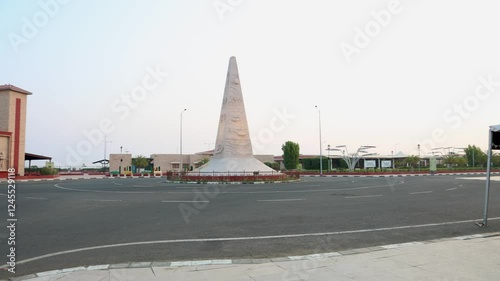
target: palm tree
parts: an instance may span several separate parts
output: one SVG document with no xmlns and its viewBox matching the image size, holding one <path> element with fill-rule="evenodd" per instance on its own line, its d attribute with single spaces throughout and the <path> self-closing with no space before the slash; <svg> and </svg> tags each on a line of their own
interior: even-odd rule
<svg viewBox="0 0 500 281">
<path fill-rule="evenodd" d="M 420 162 L 420 157 L 415 155 L 410 155 L 406 157 L 404 161 L 408 164 L 413 168 Z"/>
<path fill-rule="evenodd" d="M 143 169 L 149 166 L 150 164 L 150 160 L 144 156 L 140 155 L 139 155 L 132 159 L 132 163 L 136 168 Z"/>
</svg>

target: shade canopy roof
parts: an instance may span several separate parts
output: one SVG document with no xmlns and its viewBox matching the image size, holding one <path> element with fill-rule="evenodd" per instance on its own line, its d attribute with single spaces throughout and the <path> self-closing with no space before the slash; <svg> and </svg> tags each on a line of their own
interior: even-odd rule
<svg viewBox="0 0 500 281">
<path fill-rule="evenodd" d="M 25 161 L 38 160 L 47 160 L 51 161 L 52 157 L 41 155 L 34 154 L 30 153 L 25 153 Z"/>
</svg>

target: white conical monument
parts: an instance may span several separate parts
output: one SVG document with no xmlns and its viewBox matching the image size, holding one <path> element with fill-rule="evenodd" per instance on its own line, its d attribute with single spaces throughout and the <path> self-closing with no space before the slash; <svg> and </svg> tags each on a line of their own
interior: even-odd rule
<svg viewBox="0 0 500 281">
<path fill-rule="evenodd" d="M 215 149 L 213 155 L 208 163 L 199 168 L 200 172 L 220 173 L 231 172 L 231 174 L 238 174 L 258 172 L 261 174 L 278 174 L 273 169 L 253 157 L 252 146 L 247 121 L 236 59 L 237 58 L 231 56 L 229 64 L 221 110 L 217 136 Z"/>
</svg>

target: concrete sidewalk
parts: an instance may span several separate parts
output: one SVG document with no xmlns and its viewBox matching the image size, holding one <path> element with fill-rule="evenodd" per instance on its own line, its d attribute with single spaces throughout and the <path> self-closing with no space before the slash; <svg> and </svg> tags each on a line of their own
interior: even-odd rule
<svg viewBox="0 0 500 281">
<path fill-rule="evenodd" d="M 500 280 L 500 233 L 492 233 L 428 241 L 399 244 L 353 250 L 304 256 L 294 256 L 272 259 L 246 260 L 222 260 L 202 261 L 138 263 L 84 267 L 39 273 L 35 275 L 15 278 L 10 280 L 51 281 L 100 280 L 216 280 L 220 281 L 229 280 L 253 281 L 276 280 L 290 281 L 295 280 L 407 280 Z"/>
</svg>

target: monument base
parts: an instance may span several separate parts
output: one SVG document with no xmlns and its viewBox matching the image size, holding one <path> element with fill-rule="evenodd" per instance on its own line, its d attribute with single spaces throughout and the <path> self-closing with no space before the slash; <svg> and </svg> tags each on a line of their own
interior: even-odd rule
<svg viewBox="0 0 500 281">
<path fill-rule="evenodd" d="M 235 176 L 258 175 L 279 175 L 281 174 L 253 157 L 238 158 L 234 157 L 227 157 L 225 158 L 213 158 L 207 163 L 189 174 L 194 175 L 207 175 L 216 176 L 220 175 L 227 176 L 225 175 Z"/>
<path fill-rule="evenodd" d="M 216 183 L 220 184 L 229 183 L 246 183 L 250 184 L 255 183 L 274 183 L 287 182 L 300 179 L 300 175 L 296 174 L 290 175 L 276 171 L 256 159 L 252 157 L 246 157 L 244 158 L 220 158 L 212 159 L 205 165 L 193 171 L 185 173 L 168 175 L 167 179 L 172 182 L 187 183 Z"/>
<path fill-rule="evenodd" d="M 193 175 L 193 173 L 189 173 L 178 177 L 173 176 L 171 177 L 167 177 L 168 182 L 179 183 L 186 183 L 209 184 L 207 183 L 216 184 L 245 184 L 268 183 L 280 183 L 294 181 L 301 179 L 298 176 L 294 177 L 284 174 L 270 175 L 248 175 L 244 176 L 244 175 L 229 176 L 221 174 L 215 176 L 203 175 Z"/>
</svg>

